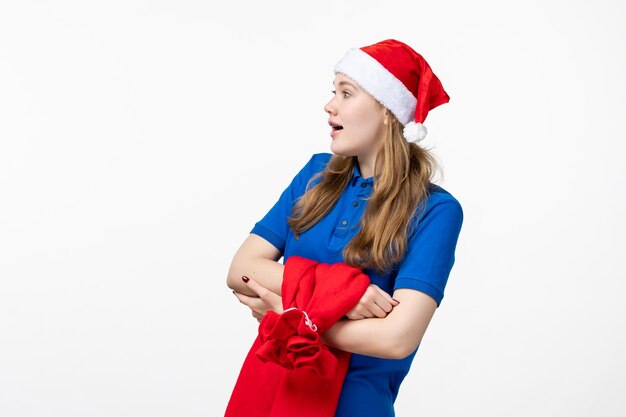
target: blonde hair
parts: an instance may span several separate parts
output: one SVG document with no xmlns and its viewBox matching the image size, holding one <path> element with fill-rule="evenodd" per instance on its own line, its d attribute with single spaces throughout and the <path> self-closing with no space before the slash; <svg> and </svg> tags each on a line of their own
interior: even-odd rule
<svg viewBox="0 0 626 417">
<path fill-rule="evenodd" d="M 376 179 L 372 193 L 360 222 L 360 230 L 343 249 L 343 258 L 345 263 L 362 269 L 371 268 L 380 273 L 386 273 L 402 260 L 406 250 L 408 241 L 407 237 L 413 216 L 419 215 L 429 191 L 429 184 L 440 168 L 433 155 L 426 149 L 414 143 L 408 142 L 403 138 L 401 123 L 389 112 L 386 132 L 377 153 L 374 168 Z M 354 168 L 358 160 L 356 156 L 348 157 L 333 155 L 324 170 L 309 180 L 306 191 L 295 204 L 288 222 L 297 240 L 301 233 L 312 227 L 331 210 L 352 178 Z M 321 180 L 309 189 L 310 184 L 321 176 Z"/>
</svg>

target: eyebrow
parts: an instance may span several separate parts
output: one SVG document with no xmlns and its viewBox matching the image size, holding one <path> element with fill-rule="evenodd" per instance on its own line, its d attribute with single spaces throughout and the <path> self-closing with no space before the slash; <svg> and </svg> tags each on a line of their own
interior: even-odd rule
<svg viewBox="0 0 626 417">
<path fill-rule="evenodd" d="M 338 84 L 338 86 L 346 85 L 353 86 L 351 87 L 355 88 L 357 87 L 353 84 L 347 81 L 340 81 Z"/>
</svg>

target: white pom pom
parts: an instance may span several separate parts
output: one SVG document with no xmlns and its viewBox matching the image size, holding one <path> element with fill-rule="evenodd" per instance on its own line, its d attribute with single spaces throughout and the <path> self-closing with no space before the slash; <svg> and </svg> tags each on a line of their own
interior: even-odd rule
<svg viewBox="0 0 626 417">
<path fill-rule="evenodd" d="M 425 126 L 421 123 L 410 122 L 406 124 L 403 130 L 403 135 L 408 141 L 413 142 L 419 142 L 424 139 L 427 134 L 427 130 Z"/>
</svg>

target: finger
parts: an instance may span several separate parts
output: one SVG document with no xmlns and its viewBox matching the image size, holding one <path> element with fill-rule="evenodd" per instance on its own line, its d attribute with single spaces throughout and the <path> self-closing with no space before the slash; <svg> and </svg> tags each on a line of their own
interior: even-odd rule
<svg viewBox="0 0 626 417">
<path fill-rule="evenodd" d="M 386 317 L 387 313 L 385 310 L 384 310 L 374 301 L 372 304 L 368 305 L 369 313 L 374 317 L 382 318 Z"/>
<path fill-rule="evenodd" d="M 384 297 L 380 294 L 378 294 L 378 295 L 374 297 L 374 301 L 379 308 L 386 313 L 384 314 L 390 313 L 394 306 L 388 299 Z"/>
<path fill-rule="evenodd" d="M 385 300 L 380 293 L 379 287 L 372 283 L 368 288 L 355 308 L 353 309 L 355 313 L 362 315 L 364 318 L 377 317 L 382 318 L 386 316 L 387 312 L 381 308 L 379 304 L 385 305 Z"/>
<path fill-rule="evenodd" d="M 351 311 L 352 312 L 348 312 L 346 315 L 347 318 L 353 320 L 357 320 L 365 318 L 366 317 L 361 314 Z"/>
<path fill-rule="evenodd" d="M 253 278 L 245 277 L 249 279 L 248 280 L 244 281 L 248 287 L 256 293 L 261 299 L 266 300 L 270 291 L 266 288 L 264 287 L 255 280 Z"/>
<path fill-rule="evenodd" d="M 250 306 L 255 300 L 259 300 L 259 298 L 257 297 L 253 297 L 240 293 L 235 293 L 235 295 L 239 301 L 243 304 Z"/>
<path fill-rule="evenodd" d="M 379 294 L 393 306 L 395 306 L 399 304 L 399 301 L 394 299 L 393 297 L 386 292 L 378 287 L 375 288 L 377 289 Z"/>
<path fill-rule="evenodd" d="M 248 278 L 248 280 L 244 282 L 258 295 L 260 299 L 264 302 L 273 310 L 278 312 L 282 312 L 282 297 L 275 293 L 264 287 L 252 278 Z"/>
<path fill-rule="evenodd" d="M 265 304 L 260 298 L 256 297 L 250 297 L 243 294 L 238 293 L 237 297 L 242 305 L 243 304 L 247 307 L 254 311 L 262 313 L 268 308 Z"/>
</svg>

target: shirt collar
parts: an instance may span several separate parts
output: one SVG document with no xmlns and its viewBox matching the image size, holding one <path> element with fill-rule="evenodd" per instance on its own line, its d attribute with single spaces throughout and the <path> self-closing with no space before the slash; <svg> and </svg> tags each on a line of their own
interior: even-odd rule
<svg viewBox="0 0 626 417">
<path fill-rule="evenodd" d="M 358 163 L 355 162 L 354 164 L 352 184 L 354 186 L 359 181 L 371 184 L 373 183 L 374 177 L 371 177 L 366 179 L 362 178 Z"/>
<path fill-rule="evenodd" d="M 373 183 L 373 177 L 371 177 L 367 179 L 362 179 L 359 167 L 357 163 L 354 163 L 353 177 L 351 182 L 352 186 L 355 186 L 359 180 L 360 178 L 362 183 L 363 182 L 371 184 Z M 437 189 L 441 187 L 431 182 L 429 182 L 428 188 L 430 192 L 432 192 Z"/>
</svg>

